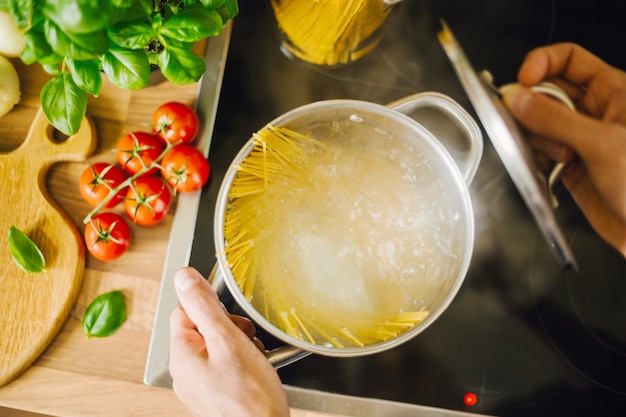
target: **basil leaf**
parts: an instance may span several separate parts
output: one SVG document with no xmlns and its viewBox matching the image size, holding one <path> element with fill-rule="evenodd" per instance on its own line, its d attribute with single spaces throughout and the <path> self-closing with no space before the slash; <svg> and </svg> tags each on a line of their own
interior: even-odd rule
<svg viewBox="0 0 626 417">
<path fill-rule="evenodd" d="M 216 9 L 219 7 L 221 7 L 225 0 L 200 0 L 200 3 L 204 6 L 209 9 Z"/>
<path fill-rule="evenodd" d="M 66 31 L 81 34 L 104 30 L 111 24 L 123 16 L 124 8 L 120 7 L 122 2 L 102 1 L 66 0 L 45 0 L 43 10 L 46 16 L 54 21 Z"/>
<path fill-rule="evenodd" d="M 140 16 L 144 16 L 149 17 L 153 10 L 153 0 L 118 0 L 120 3 L 120 5 L 129 4 L 129 8 L 122 20 L 128 21 L 131 20 L 136 20 Z"/>
<path fill-rule="evenodd" d="M 95 337 L 107 337 L 117 332 L 126 319 L 127 310 L 124 296 L 121 292 L 116 290 L 98 296 L 88 307 L 85 313 L 82 324 L 84 332 L 88 338 Z"/>
<path fill-rule="evenodd" d="M 171 47 L 180 48 L 189 51 L 191 51 L 195 45 L 195 42 L 184 42 L 180 40 L 172 38 L 167 38 L 166 43 L 166 47 Z"/>
<path fill-rule="evenodd" d="M 156 36 L 149 22 L 145 21 L 146 22 L 120 22 L 108 28 L 108 36 L 114 43 L 122 47 L 133 49 L 140 49 L 149 44 Z"/>
<path fill-rule="evenodd" d="M 150 78 L 150 71 L 149 60 L 146 52 L 142 50 L 135 50 L 114 46 L 102 57 L 102 66 L 104 71 L 112 83 L 122 88 L 133 90 L 144 88 L 149 84 Z"/>
<path fill-rule="evenodd" d="M 226 22 L 231 19 L 238 15 L 239 9 L 237 0 L 225 0 L 224 3 L 219 7 L 214 8 L 219 14 L 222 18 L 223 22 Z"/>
<path fill-rule="evenodd" d="M 173 83 L 180 85 L 184 85 L 198 81 L 205 71 L 206 67 L 204 60 L 194 53 L 181 48 L 171 46 L 167 46 L 158 56 L 158 64 L 164 76 Z"/>
<path fill-rule="evenodd" d="M 49 122 L 66 135 L 70 136 L 78 132 L 82 121 L 85 115 L 87 106 L 87 92 L 78 87 L 73 80 L 71 75 L 67 73 L 63 73 L 46 82 L 42 88 L 40 95 L 41 106 Z"/>
<path fill-rule="evenodd" d="M 139 1 L 136 0 L 111 0 L 113 6 L 120 8 L 129 8 L 134 5 Z M 152 0 L 139 0 L 140 3 L 149 3 L 151 8 L 152 6 Z"/>
<path fill-rule="evenodd" d="M 33 5 L 33 0 L 9 0 L 7 5 L 1 8 L 5 11 L 9 11 L 11 15 L 17 24 L 18 28 L 22 28 L 28 25 L 30 18 L 30 12 Z"/>
<path fill-rule="evenodd" d="M 66 59 L 65 61 L 70 70 L 72 78 L 78 87 L 97 97 L 101 89 L 102 83 L 102 79 L 100 69 L 100 62 L 98 59 L 86 60 L 78 60 Z"/>
<path fill-rule="evenodd" d="M 223 28 L 223 23 L 221 17 L 216 11 L 206 9 L 199 5 L 193 5 L 183 9 L 177 14 L 166 20 L 159 32 L 161 35 L 187 42 L 195 42 L 210 36 L 218 35 Z"/>
<path fill-rule="evenodd" d="M 45 259 L 39 247 L 24 233 L 12 225 L 9 229 L 8 239 L 9 249 L 13 259 L 18 266 L 24 271 L 28 273 L 36 273 L 45 271 Z"/>
<path fill-rule="evenodd" d="M 108 49 L 110 42 L 106 30 L 99 31 L 86 34 L 73 34 L 63 30 L 51 20 L 44 21 L 44 30 L 47 41 L 53 48 L 56 53 L 62 56 L 82 60 L 98 58 L 102 54 Z"/>
<path fill-rule="evenodd" d="M 23 34 L 27 45 L 21 56 L 25 63 L 29 64 L 38 61 L 42 64 L 57 64 L 62 60 L 61 56 L 54 52 L 53 48 L 47 41 L 44 29 L 44 20 L 40 20 L 34 24 Z"/>
<path fill-rule="evenodd" d="M 20 59 L 27 65 L 30 65 L 36 62 L 37 62 L 37 57 L 33 49 L 27 43 L 24 48 L 20 55 Z"/>
<path fill-rule="evenodd" d="M 61 74 L 61 72 L 59 68 L 60 61 L 53 64 L 48 64 L 42 63 L 41 65 L 44 70 L 49 74 L 52 75 L 56 75 L 54 76 Z"/>
</svg>

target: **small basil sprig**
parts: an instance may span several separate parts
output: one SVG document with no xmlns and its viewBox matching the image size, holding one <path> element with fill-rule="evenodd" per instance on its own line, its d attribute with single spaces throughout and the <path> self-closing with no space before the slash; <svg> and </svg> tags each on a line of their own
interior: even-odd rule
<svg viewBox="0 0 626 417">
<path fill-rule="evenodd" d="M 18 266 L 27 273 L 36 273 L 45 271 L 45 259 L 41 251 L 35 242 L 34 242 L 25 234 L 14 226 L 12 225 L 9 229 L 8 239 L 9 249 L 13 259 Z"/>
<path fill-rule="evenodd" d="M 124 296 L 121 292 L 116 290 L 98 296 L 88 307 L 85 313 L 82 324 L 84 332 L 88 338 L 95 337 L 107 337 L 114 334 L 122 325 L 126 319 L 126 305 Z"/>
</svg>

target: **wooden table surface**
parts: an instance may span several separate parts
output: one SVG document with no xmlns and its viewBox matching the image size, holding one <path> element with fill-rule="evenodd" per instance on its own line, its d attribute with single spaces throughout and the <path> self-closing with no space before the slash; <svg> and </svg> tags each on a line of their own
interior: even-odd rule
<svg viewBox="0 0 626 417">
<path fill-rule="evenodd" d="M 176 205 L 164 221 L 153 227 L 131 226 L 132 242 L 128 252 L 114 262 L 100 262 L 87 254 L 82 287 L 70 315 L 55 339 L 32 366 L 16 379 L 0 389 L 0 415 L 7 417 L 42 415 L 73 417 L 175 416 L 182 417 L 191 415 L 170 389 L 144 385 L 143 376 L 169 234 Z M 89 97 L 88 112 L 94 119 L 98 135 L 98 147 L 90 162 L 115 162 L 114 146 L 121 135 L 134 130 L 147 130 L 151 114 L 161 103 L 174 99 L 191 105 L 195 99 L 197 85 L 176 86 L 166 81 L 137 91 L 128 91 L 115 87 L 105 78 L 99 98 Z M 0 152 L 7 152 L 17 147 L 26 136 L 39 105 L 39 94 L 41 87 L 49 77 L 38 65 L 25 66 L 19 59 L 12 59 L 20 78 L 22 96 L 19 104 L 9 113 L 0 119 Z M 95 297 L 110 290 L 121 290 L 127 298 L 129 312 L 127 320 L 121 329 L 111 337 L 86 339 L 81 324 L 85 309 Z M 78 193 L 78 179 L 86 163 L 59 163 L 50 170 L 46 183 L 53 198 L 61 205 L 82 233 L 82 220 L 91 209 Z M 292 409 L 292 416 L 305 417 L 321 416 L 322 414 Z"/>
</svg>

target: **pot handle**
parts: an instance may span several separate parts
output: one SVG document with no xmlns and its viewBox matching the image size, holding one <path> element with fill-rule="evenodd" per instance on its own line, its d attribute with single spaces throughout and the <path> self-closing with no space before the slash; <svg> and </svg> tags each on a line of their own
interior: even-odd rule
<svg viewBox="0 0 626 417">
<path fill-rule="evenodd" d="M 286 344 L 270 350 L 266 350 L 264 354 L 268 361 L 277 369 L 295 362 L 311 354 L 311 352 Z M 222 293 L 226 287 L 223 273 L 219 265 L 217 261 L 207 279 L 218 295 Z"/>
<path fill-rule="evenodd" d="M 405 97 L 388 104 L 387 107 L 404 114 L 408 116 L 410 113 L 419 108 L 433 108 L 438 110 L 450 117 L 464 134 L 468 144 L 468 148 L 464 153 L 463 159 L 460 164 L 457 163 L 465 181 L 469 185 L 473 179 L 478 168 L 483 152 L 483 140 L 481 131 L 478 125 L 475 121 L 465 109 L 450 97 L 440 93 L 432 92 L 421 92 Z"/>
</svg>

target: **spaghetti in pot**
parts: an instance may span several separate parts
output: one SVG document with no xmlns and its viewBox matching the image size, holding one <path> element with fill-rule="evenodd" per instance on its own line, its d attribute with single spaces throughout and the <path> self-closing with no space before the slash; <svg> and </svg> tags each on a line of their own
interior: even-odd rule
<svg viewBox="0 0 626 417">
<path fill-rule="evenodd" d="M 254 135 L 255 144 L 251 152 L 237 166 L 237 171 L 229 190 L 224 222 L 225 255 L 237 285 L 248 300 L 267 320 L 294 338 L 315 344 L 339 348 L 370 345 L 393 338 L 422 322 L 429 314 L 426 305 L 414 302 L 422 293 L 421 288 L 404 289 L 400 279 L 384 277 L 384 272 L 372 271 L 377 282 L 375 286 L 355 271 L 360 267 L 357 254 L 349 252 L 344 231 L 332 232 L 346 221 L 339 212 L 317 216 L 329 203 L 313 202 L 331 194 L 325 187 L 327 182 L 340 181 L 351 176 L 350 164 L 333 162 L 340 156 L 333 141 L 321 141 L 283 127 L 268 126 Z M 336 169 L 348 171 L 338 176 L 320 175 L 320 165 L 326 171 Z M 357 157 L 366 159 L 372 156 L 359 152 Z M 333 184 L 332 187 L 348 187 L 352 184 Z M 330 225 L 324 225 L 330 216 Z M 312 203 L 320 207 L 310 208 Z"/>
</svg>

